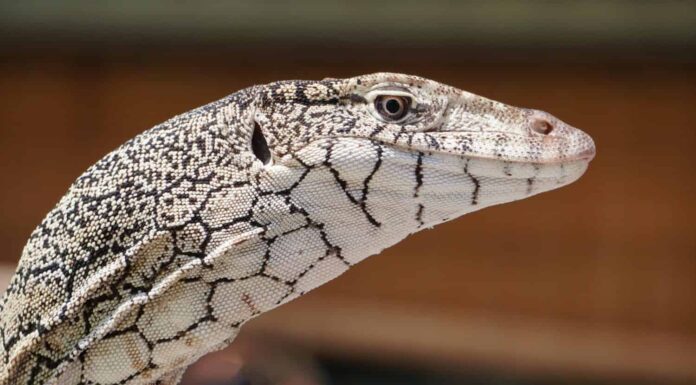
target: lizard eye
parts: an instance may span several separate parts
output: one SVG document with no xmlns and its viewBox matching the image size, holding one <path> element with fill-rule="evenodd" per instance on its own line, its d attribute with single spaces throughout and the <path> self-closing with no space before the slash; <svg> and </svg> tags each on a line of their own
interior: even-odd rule
<svg viewBox="0 0 696 385">
<path fill-rule="evenodd" d="M 411 98 L 406 96 L 394 95 L 380 95 L 375 98 L 374 103 L 375 108 L 382 118 L 388 121 L 396 121 L 401 119 L 408 113 L 411 102 Z"/>
</svg>

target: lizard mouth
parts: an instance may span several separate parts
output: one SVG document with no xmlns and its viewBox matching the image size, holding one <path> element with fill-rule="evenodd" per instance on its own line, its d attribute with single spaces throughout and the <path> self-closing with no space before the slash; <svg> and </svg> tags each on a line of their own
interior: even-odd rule
<svg viewBox="0 0 696 385">
<path fill-rule="evenodd" d="M 596 149 L 593 147 L 585 150 L 577 154 L 574 160 L 583 160 L 589 162 L 595 158 L 596 154 Z"/>
<path fill-rule="evenodd" d="M 513 135 L 496 132 L 461 132 L 455 131 L 420 133 L 412 133 L 406 142 L 398 141 L 394 142 L 378 141 L 383 144 L 398 147 L 410 151 L 446 154 L 475 159 L 483 159 L 509 163 L 542 164 L 562 164 L 580 161 L 589 162 L 596 156 L 595 142 L 586 134 L 578 130 L 573 136 L 535 136 Z"/>
</svg>

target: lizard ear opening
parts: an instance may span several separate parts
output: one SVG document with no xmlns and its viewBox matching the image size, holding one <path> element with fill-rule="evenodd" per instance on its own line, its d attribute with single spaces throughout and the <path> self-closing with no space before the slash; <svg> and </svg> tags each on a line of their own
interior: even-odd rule
<svg viewBox="0 0 696 385">
<path fill-rule="evenodd" d="M 259 125 L 255 121 L 254 128 L 251 140 L 251 148 L 255 156 L 266 166 L 271 160 L 271 154 L 266 140 Z"/>
</svg>

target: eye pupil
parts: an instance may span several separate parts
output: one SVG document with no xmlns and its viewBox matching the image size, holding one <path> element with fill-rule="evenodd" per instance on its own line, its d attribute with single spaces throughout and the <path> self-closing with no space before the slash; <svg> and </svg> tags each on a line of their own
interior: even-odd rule
<svg viewBox="0 0 696 385">
<path fill-rule="evenodd" d="M 384 95 L 378 97 L 375 101 L 375 107 L 385 120 L 395 121 L 401 119 L 408 113 L 408 108 L 411 103 L 409 98 L 404 96 Z"/>
<path fill-rule="evenodd" d="M 396 99 L 393 98 L 386 101 L 385 106 L 386 111 L 390 113 L 391 114 L 398 114 L 402 108 L 402 106 L 400 102 Z"/>
</svg>

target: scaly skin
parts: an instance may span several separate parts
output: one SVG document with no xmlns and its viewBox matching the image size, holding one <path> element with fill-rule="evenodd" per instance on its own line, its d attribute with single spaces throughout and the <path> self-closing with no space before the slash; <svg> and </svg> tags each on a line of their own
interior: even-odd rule
<svg viewBox="0 0 696 385">
<path fill-rule="evenodd" d="M 80 177 L 30 237 L 14 277 L 0 305 L 0 384 L 176 384 L 186 367 L 206 353 L 228 346 L 246 320 L 291 300 L 340 275 L 351 266 L 418 231 L 491 205 L 517 200 L 571 183 L 582 175 L 594 153 L 594 142 L 585 134 L 542 112 L 508 106 L 427 79 L 399 74 L 382 73 L 351 78 L 316 81 L 287 81 L 252 87 L 172 119 L 137 136 L 95 164 Z M 403 101 L 386 109 L 402 108 L 399 119 L 384 109 L 388 100 Z"/>
</svg>

